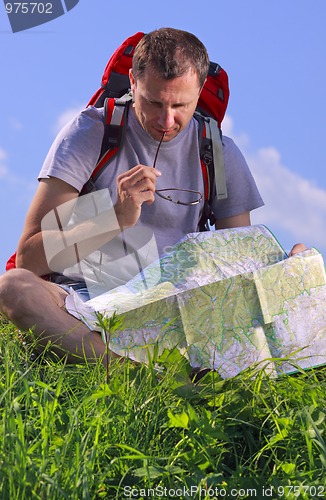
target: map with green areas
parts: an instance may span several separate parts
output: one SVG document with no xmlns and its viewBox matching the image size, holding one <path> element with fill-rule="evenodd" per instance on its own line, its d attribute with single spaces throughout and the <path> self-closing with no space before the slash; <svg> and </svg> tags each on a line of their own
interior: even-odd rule
<svg viewBox="0 0 326 500">
<path fill-rule="evenodd" d="M 68 310 L 87 324 L 90 328 L 99 330 L 96 312 L 110 318 L 114 313 L 123 318 L 122 327 L 110 335 L 109 344 L 110 349 L 121 355 L 146 363 L 148 359 L 148 353 L 155 348 L 160 352 L 177 347 L 194 367 L 216 369 L 223 378 L 232 377 L 253 364 L 260 363 L 272 374 L 294 372 L 298 367 L 307 368 L 326 363 L 326 283 L 325 268 L 322 256 L 316 249 L 308 249 L 289 258 L 273 235 L 264 225 L 189 234 L 158 261 L 150 265 L 126 284 L 83 303 L 76 293 L 72 293 L 67 301 Z"/>
</svg>

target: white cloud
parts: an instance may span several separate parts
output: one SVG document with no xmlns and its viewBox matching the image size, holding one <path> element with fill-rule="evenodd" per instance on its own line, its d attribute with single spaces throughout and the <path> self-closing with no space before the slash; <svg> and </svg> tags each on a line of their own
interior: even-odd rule
<svg viewBox="0 0 326 500">
<path fill-rule="evenodd" d="M 71 120 L 86 106 L 81 104 L 82 105 L 77 105 L 67 109 L 60 114 L 57 119 L 54 125 L 53 130 L 55 134 L 55 135 Z"/>
<path fill-rule="evenodd" d="M 236 135 L 233 130 L 233 121 L 228 115 L 223 123 L 223 133 L 233 138 L 242 151 L 249 165 L 265 203 L 265 207 L 252 212 L 252 222 L 256 224 L 265 224 L 277 233 L 279 231 L 286 235 L 292 243 L 302 241 L 308 246 L 315 246 L 324 252 L 326 248 L 326 233 L 325 229 L 326 213 L 326 190 L 317 186 L 311 181 L 292 171 L 287 167 L 283 165 L 280 153 L 273 147 L 265 147 L 253 152 L 250 148 L 250 139 L 244 134 Z"/>
<path fill-rule="evenodd" d="M 14 117 L 10 117 L 9 119 L 9 123 L 11 128 L 17 131 L 19 131 L 23 129 L 23 125 L 22 124 L 18 119 Z"/>
<path fill-rule="evenodd" d="M 7 161 L 7 152 L 3 149 L 0 148 L 0 178 L 7 176 L 8 172 L 8 169 L 6 161 Z"/>
</svg>

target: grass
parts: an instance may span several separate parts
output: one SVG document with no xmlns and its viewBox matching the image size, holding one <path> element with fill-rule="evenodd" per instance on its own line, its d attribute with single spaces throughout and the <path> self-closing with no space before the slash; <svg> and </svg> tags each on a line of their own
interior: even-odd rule
<svg viewBox="0 0 326 500">
<path fill-rule="evenodd" d="M 225 497 L 242 498 L 324 498 L 326 494 L 326 452 L 325 429 L 326 403 L 326 367 L 273 379 L 267 378 L 262 370 L 251 369 L 230 380 L 222 381 L 216 373 L 210 372 L 195 385 L 189 379 L 190 366 L 176 351 L 164 354 L 160 360 L 150 360 L 149 366 L 136 366 L 129 362 L 112 365 L 107 378 L 105 367 L 100 364 L 71 366 L 47 359 L 30 362 L 30 352 L 21 343 L 18 332 L 12 324 L 1 321 L 0 326 L 0 413 L 0 499 L 55 499 L 192 498 L 204 499 Z M 156 371 L 157 361 L 164 371 Z"/>
</svg>

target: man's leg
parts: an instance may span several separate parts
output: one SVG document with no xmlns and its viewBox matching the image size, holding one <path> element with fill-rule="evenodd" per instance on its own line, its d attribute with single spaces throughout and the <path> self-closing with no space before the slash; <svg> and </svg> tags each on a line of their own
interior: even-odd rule
<svg viewBox="0 0 326 500">
<path fill-rule="evenodd" d="M 50 342 L 53 350 L 61 356 L 68 353 L 68 362 L 82 362 L 86 359 L 90 361 L 103 357 L 106 351 L 106 347 L 98 333 L 90 331 L 82 322 L 66 312 L 64 308 L 65 298 L 67 294 L 62 288 L 55 284 L 43 280 L 30 271 L 23 269 L 14 269 L 0 276 L 0 312 L 22 330 L 33 330 L 38 344 L 44 347 Z M 108 352 L 111 358 L 119 357 L 110 351 Z"/>
</svg>

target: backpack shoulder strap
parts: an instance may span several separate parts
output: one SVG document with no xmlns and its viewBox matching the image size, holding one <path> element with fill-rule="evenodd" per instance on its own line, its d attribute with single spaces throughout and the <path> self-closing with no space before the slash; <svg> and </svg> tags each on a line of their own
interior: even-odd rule
<svg viewBox="0 0 326 500">
<path fill-rule="evenodd" d="M 203 176 L 205 196 L 204 197 L 205 203 L 202 216 L 199 225 L 200 231 L 209 229 L 207 223 L 208 219 L 213 225 L 216 219 L 210 208 L 211 203 L 215 196 L 219 199 L 223 199 L 227 198 L 227 190 L 225 176 L 225 171 L 222 138 L 221 130 L 216 121 L 197 112 L 193 115 L 197 120 L 199 124 L 199 141 L 200 157 Z"/>
<path fill-rule="evenodd" d="M 197 112 L 195 112 L 194 116 L 197 120 L 199 124 L 199 136 L 200 158 L 202 163 L 203 170 L 205 190 L 205 199 L 211 199 L 216 195 L 218 200 L 227 198 L 227 189 L 225 177 L 225 172 L 222 137 L 221 130 L 218 125 L 217 121 L 210 117 L 204 116 Z"/>
<path fill-rule="evenodd" d="M 117 153 L 123 141 L 124 135 L 124 126 L 130 103 L 132 98 L 130 92 L 119 98 L 106 98 L 104 104 L 104 132 L 101 149 L 98 161 L 89 179 L 83 187 L 80 194 L 84 194 L 89 193 L 95 190 L 95 181 L 112 160 Z"/>
<path fill-rule="evenodd" d="M 206 117 L 205 120 L 207 124 L 206 131 L 206 136 L 211 140 L 212 146 L 212 161 L 214 169 L 215 186 L 217 199 L 223 199 L 227 198 L 227 189 L 225 177 L 225 170 L 222 137 L 221 130 L 218 126 L 218 123 L 212 117 Z"/>
</svg>

